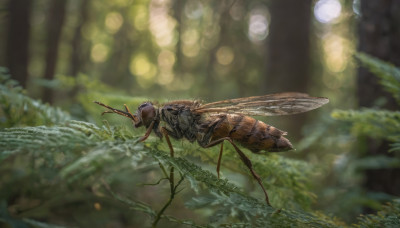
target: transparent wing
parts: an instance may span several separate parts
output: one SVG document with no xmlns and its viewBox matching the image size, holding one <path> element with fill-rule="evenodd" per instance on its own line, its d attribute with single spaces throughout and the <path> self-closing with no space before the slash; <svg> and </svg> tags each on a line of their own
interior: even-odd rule
<svg viewBox="0 0 400 228">
<path fill-rule="evenodd" d="M 317 97 L 312 97 L 307 94 L 301 93 L 290 92 L 286 93 L 280 93 L 261 96 L 257 96 L 219 101 L 202 105 L 199 107 L 194 109 L 195 112 L 202 113 L 234 113 L 253 116 L 267 116 L 288 115 L 306 112 L 317 108 L 329 102 L 329 98 Z"/>
</svg>

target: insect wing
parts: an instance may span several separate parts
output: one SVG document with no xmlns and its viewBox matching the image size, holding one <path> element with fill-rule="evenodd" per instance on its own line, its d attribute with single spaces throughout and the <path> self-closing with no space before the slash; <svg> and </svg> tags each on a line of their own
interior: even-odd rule
<svg viewBox="0 0 400 228">
<path fill-rule="evenodd" d="M 199 113 L 233 113 L 254 116 L 267 116 L 288 115 L 300 113 L 315 109 L 329 102 L 329 98 L 317 97 L 312 97 L 307 94 L 301 93 L 280 93 L 276 94 L 273 94 L 261 96 L 257 96 L 219 101 L 202 105 L 194 110 Z"/>
</svg>

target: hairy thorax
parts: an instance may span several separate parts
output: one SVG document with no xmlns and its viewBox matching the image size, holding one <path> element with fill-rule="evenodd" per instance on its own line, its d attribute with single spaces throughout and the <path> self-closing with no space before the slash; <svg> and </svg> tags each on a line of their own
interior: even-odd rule
<svg viewBox="0 0 400 228">
<path fill-rule="evenodd" d="M 190 142 L 194 142 L 196 140 L 198 132 L 198 126 L 201 115 L 196 114 L 192 111 L 194 108 L 199 106 L 199 103 L 195 101 L 187 101 L 176 101 L 172 103 L 167 103 L 162 106 L 159 111 L 160 115 L 160 119 L 166 123 L 166 128 L 171 136 L 176 139 L 187 138 Z"/>
</svg>

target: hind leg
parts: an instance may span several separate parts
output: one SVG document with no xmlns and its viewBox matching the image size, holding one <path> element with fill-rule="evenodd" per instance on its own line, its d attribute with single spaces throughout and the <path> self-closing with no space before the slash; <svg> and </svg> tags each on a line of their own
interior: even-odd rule
<svg viewBox="0 0 400 228">
<path fill-rule="evenodd" d="M 269 200 L 269 198 L 267 192 L 264 187 L 259 176 L 254 170 L 252 166 L 252 164 L 250 160 L 237 146 L 230 137 L 225 137 L 217 140 L 215 140 L 204 146 L 204 148 L 206 148 L 214 146 L 226 140 L 232 144 L 236 151 L 239 155 L 244 164 L 245 164 L 250 171 L 252 175 L 257 181 L 258 183 L 261 187 L 265 195 L 265 198 L 268 205 L 271 206 Z M 217 168 L 217 172 L 219 172 L 219 168 L 220 162 L 222 155 L 223 147 L 221 143 L 221 148 L 219 157 L 218 162 Z"/>
</svg>

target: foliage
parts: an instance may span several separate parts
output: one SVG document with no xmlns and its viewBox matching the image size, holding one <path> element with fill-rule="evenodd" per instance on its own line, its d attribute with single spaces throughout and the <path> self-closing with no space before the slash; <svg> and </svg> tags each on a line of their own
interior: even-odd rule
<svg viewBox="0 0 400 228">
<path fill-rule="evenodd" d="M 334 118 L 352 123 L 352 130 L 354 134 L 361 135 L 372 135 L 375 137 L 385 139 L 393 142 L 391 151 L 400 151 L 400 111 L 393 111 L 370 109 L 365 109 L 360 111 L 335 111 L 331 114 Z M 391 93 L 400 105 L 400 70 L 394 66 L 383 61 L 367 55 L 367 54 L 360 53 L 355 56 L 360 60 L 362 65 L 366 66 L 369 70 L 377 75 L 380 79 L 380 83 L 387 91 Z"/>
<path fill-rule="evenodd" d="M 47 122 L 33 121 L 28 122 L 25 118 L 15 119 L 11 128 L 3 128 L 0 132 L 0 169 L 2 190 L 0 191 L 2 222 L 14 226 L 21 225 L 25 226 L 52 227 L 52 221 L 61 225 L 72 225 L 87 226 L 98 225 L 106 221 L 98 218 L 99 213 L 105 213 L 104 219 L 108 219 L 119 214 L 130 224 L 145 220 L 149 223 L 158 217 L 167 221 L 199 227 L 192 219 L 187 220 L 160 213 L 156 208 L 164 201 L 165 189 L 165 167 L 172 167 L 180 177 L 175 186 L 176 194 L 184 200 L 187 207 L 202 214 L 203 220 L 209 217 L 208 223 L 218 226 L 233 226 L 240 227 L 252 225 L 258 227 L 286 225 L 334 227 L 335 221 L 325 216 L 302 210 L 303 206 L 307 211 L 313 195 L 308 191 L 307 178 L 308 172 L 300 172 L 299 169 L 307 170 L 305 164 L 299 161 L 273 156 L 254 162 L 255 169 L 263 176 L 269 176 L 266 187 L 272 190 L 276 184 L 278 189 L 269 193 L 274 196 L 272 202 L 278 202 L 281 198 L 288 209 L 275 209 L 266 205 L 264 201 L 253 198 L 225 179 L 219 179 L 212 173 L 205 170 L 196 164 L 195 155 L 200 153 L 196 145 L 182 145 L 174 144 L 177 152 L 184 157 L 172 157 L 168 155 L 166 145 L 159 140 L 151 138 L 145 143 L 138 143 L 138 135 L 124 127 L 110 127 L 107 123 L 101 128 L 91 123 L 60 118 L 51 119 L 57 109 L 37 102 L 38 106 L 29 107 L 29 112 L 25 114 Z M 21 106 L 34 103 L 34 100 L 21 94 L 23 90 L 18 90 L 14 87 L 1 85 L 1 93 L 18 97 L 12 103 L 15 116 L 22 116 L 25 110 Z M 151 187 L 147 184 L 131 187 L 147 180 L 156 183 L 152 191 L 160 191 L 160 196 L 149 202 L 140 202 L 137 197 L 127 197 L 122 195 L 136 196 Z M 243 172 L 249 177 L 239 160 L 229 148 L 226 152 L 226 162 L 236 168 L 230 172 Z M 148 219 L 130 217 L 131 213 L 138 214 L 143 213 L 148 215 Z M 9 96 L 2 100 L 2 108 L 14 97 Z M 212 157 L 212 152 L 201 151 L 201 157 Z M 32 125 L 46 123 L 51 126 L 24 126 L 28 124 Z M 200 211 L 215 211 L 210 217 Z M 5 85 L 10 85 L 12 80 L 3 80 Z M 75 217 L 76 221 L 65 220 L 66 217 Z M 192 157 L 194 161 L 189 161 L 186 157 Z M 148 174 L 150 178 L 144 179 Z"/>
<path fill-rule="evenodd" d="M 391 151 L 400 151 L 400 111 L 393 111 L 370 109 L 364 109 L 360 111 L 341 111 L 337 110 L 332 113 L 332 117 L 338 119 L 352 123 L 352 132 L 357 135 L 363 135 L 368 136 L 372 135 L 377 138 L 385 139 L 393 142 Z"/>
<path fill-rule="evenodd" d="M 187 204 L 192 208 L 202 206 L 218 206 L 222 207 L 214 218 L 222 222 L 225 217 L 242 218 L 238 221 L 247 221 L 241 224 L 262 226 L 274 224 L 288 224 L 309 225 L 329 227 L 334 225 L 331 221 L 319 218 L 310 214 L 297 212 L 283 209 L 278 212 L 274 209 L 267 206 L 262 202 L 248 196 L 226 180 L 220 180 L 213 174 L 182 158 L 172 158 L 162 151 L 152 148 L 157 142 L 148 145 L 138 144 L 137 140 L 122 130 L 102 129 L 85 122 L 69 121 L 64 125 L 48 127 L 41 126 L 37 127 L 9 128 L 2 131 L 0 145 L 2 147 L 1 158 L 2 163 L 21 157 L 32 159 L 34 164 L 33 168 L 37 170 L 44 170 L 49 169 L 54 171 L 53 175 L 48 176 L 37 173 L 40 182 L 44 183 L 44 188 L 54 188 L 64 182 L 71 184 L 75 182 L 86 183 L 85 185 L 95 184 L 92 179 L 104 178 L 108 179 L 107 175 L 101 174 L 111 172 L 107 167 L 114 167 L 118 165 L 118 169 L 128 168 L 134 170 L 159 163 L 175 167 L 190 183 L 191 188 L 196 192 L 200 191 L 203 184 L 211 196 L 196 198 Z M 154 217 L 154 212 L 142 203 L 133 203 L 129 200 L 122 200 L 134 210 L 139 210 Z M 11 185 L 15 184 L 14 180 L 4 181 L 5 188 L 12 189 Z M 16 192 L 8 191 L 2 193 L 2 198 L 7 198 Z M 118 164 L 122 160 L 129 160 L 129 163 Z M 11 167 L 2 167 L 3 172 Z M 145 157 L 151 157 L 155 160 L 150 161 Z M 80 156 L 83 152 L 85 156 Z M 41 200 L 46 201 L 45 197 Z"/>
<path fill-rule="evenodd" d="M 384 89 L 391 93 L 400 105 L 400 69 L 391 64 L 378 59 L 368 55 L 364 53 L 359 53 L 355 55 L 359 60 L 361 64 L 369 69 L 373 73 L 380 78 L 380 82 Z"/>
<path fill-rule="evenodd" d="M 91 179 L 102 172 L 107 173 L 107 167 L 116 166 L 122 159 L 129 160 L 129 169 L 137 170 L 144 166 L 152 166 L 153 161 L 149 161 L 144 157 L 152 157 L 156 162 L 175 167 L 190 183 L 191 188 L 197 192 L 201 190 L 200 186 L 205 185 L 210 195 L 206 197 L 196 198 L 187 204 L 191 207 L 210 206 L 222 206 L 215 218 L 220 220 L 225 217 L 236 217 L 247 222 L 242 225 L 253 223 L 262 226 L 269 224 L 282 224 L 283 220 L 287 224 L 311 224 L 327 227 L 332 226 L 332 222 L 309 215 L 288 210 L 283 210 L 279 212 L 259 201 L 246 195 L 235 186 L 226 180 L 220 180 L 213 174 L 182 158 L 171 158 L 164 152 L 151 148 L 158 143 L 156 141 L 149 145 L 138 144 L 137 140 L 123 130 L 100 128 L 85 122 L 69 121 L 64 125 L 48 127 L 41 126 L 35 127 L 13 128 L 4 129 L 1 133 L 0 145 L 2 149 L 1 156 L 1 162 L 9 161 L 19 156 L 32 159 L 35 164 L 33 168 L 39 170 L 54 169 L 55 173 L 49 177 L 43 177 L 47 183 L 43 187 L 52 188 L 64 181 L 68 183 L 83 182 L 89 184 Z M 134 203 L 133 207 L 130 200 L 125 200 L 124 204 L 131 205 L 131 209 L 143 211 L 143 203 Z M 148 209 L 143 212 L 154 215 L 152 210 Z M 6 188 L 15 183 L 5 183 Z M 128 167 L 122 167 L 119 163 L 119 169 Z M 82 152 L 85 156 L 79 156 Z"/>
<path fill-rule="evenodd" d="M 353 173 L 353 176 L 361 171 L 375 169 L 373 170 L 384 169 L 396 169 L 400 168 L 400 158 L 399 154 L 400 148 L 400 111 L 381 110 L 374 108 L 364 108 L 360 110 L 335 110 L 332 114 L 333 118 L 341 121 L 347 125 L 351 134 L 359 139 L 359 149 L 358 153 L 348 154 L 344 154 L 340 162 L 342 167 Z M 397 197 L 381 192 L 365 192 L 358 188 L 358 201 L 366 207 L 377 209 L 383 208 L 383 212 L 381 212 L 376 215 L 361 217 L 359 227 L 375 227 L 377 223 L 385 227 L 397 227 L 390 222 L 395 220 L 399 214 Z M 380 83 L 388 92 L 392 93 L 393 97 L 400 103 L 400 70 L 392 65 L 362 53 L 355 55 L 360 60 L 361 65 L 365 66 L 380 79 Z M 362 154 L 363 150 L 363 146 L 367 145 L 366 138 L 372 138 L 375 140 L 385 140 L 391 143 L 388 152 L 375 155 L 367 154 Z M 382 208 L 381 202 L 394 200 L 393 203 Z"/>
<path fill-rule="evenodd" d="M 68 120 L 70 118 L 68 113 L 62 111 L 61 109 L 52 107 L 37 100 L 33 100 L 25 95 L 23 89 L 18 85 L 17 81 L 10 79 L 7 68 L 0 67 L 0 128 L 15 126 L 24 126 L 47 125 L 58 123 Z"/>
<path fill-rule="evenodd" d="M 377 227 L 399 227 L 400 225 L 400 204 L 399 200 L 396 200 L 391 203 L 389 203 L 386 205 L 382 207 L 384 208 L 375 215 L 370 215 L 360 216 L 359 220 L 359 224 L 355 225 L 357 227 L 372 227 L 370 228 Z"/>
<path fill-rule="evenodd" d="M 53 121 L 41 122 L 31 121 L 32 126 L 27 126 L 27 121 L 22 117 L 13 122 L 14 126 L 0 129 L 0 183 L 2 187 L 0 191 L 0 222 L 14 227 L 107 226 L 117 225 L 122 226 L 145 226 L 156 225 L 158 221 L 165 227 L 187 226 L 198 227 L 328 227 L 346 226 L 341 221 L 311 210 L 310 206 L 315 197 L 310 188 L 310 181 L 314 168 L 304 162 L 276 155 L 260 156 L 250 155 L 256 171 L 263 177 L 275 208 L 267 206 L 257 188 L 254 193 L 251 186 L 244 191 L 240 187 L 224 178 L 218 179 L 215 174 L 200 166 L 199 158 L 206 162 L 214 161 L 218 148 L 204 150 L 193 144 L 173 142 L 177 157 L 171 157 L 168 153 L 168 147 L 160 139 L 150 138 L 144 143 L 137 142 L 142 133 L 132 131 L 130 126 L 111 127 L 106 121 L 102 127 L 88 122 L 58 118 Z M 223 158 L 223 177 L 244 174 L 247 180 L 251 180 L 249 174 L 229 146 Z M 24 104 L 35 103 L 33 99 L 18 93 L 14 87 L 1 86 L 1 94 L 6 94 L 11 90 L 15 96 L 20 96 L 24 99 L 14 100 L 13 107 L 20 107 Z M 41 120 L 43 111 L 56 109 L 45 105 L 40 108 L 30 108 L 28 114 Z M 391 212 L 385 209 L 380 218 L 392 218 Z M 178 207 L 185 207 L 185 213 L 173 213 Z M 22 115 L 23 109 L 15 108 L 15 115 Z M 38 124 L 48 123 L 48 125 L 33 126 Z M 361 217 L 362 224 L 368 221 Z M 9 102 L 5 97 L 1 102 Z M 98 106 L 98 115 L 102 111 Z M 118 96 L 113 99 L 124 99 Z"/>
<path fill-rule="evenodd" d="M 159 97 L 169 94 L 173 96 L 199 96 L 210 99 L 254 94 L 254 89 L 261 90 L 259 83 L 263 76 L 264 66 L 263 51 L 266 45 L 268 10 L 264 1 L 246 2 L 228 2 L 169 1 L 157 2 L 146 0 L 137 1 L 129 0 L 120 0 L 116 2 L 83 1 L 68 6 L 59 44 L 59 54 L 57 60 L 57 74 L 71 75 L 75 70 L 91 75 L 91 79 L 99 79 L 121 90 L 128 91 L 136 95 L 151 93 Z M 45 38 L 47 33 L 46 24 L 48 17 L 41 18 L 49 12 L 45 1 L 39 1 L 32 10 L 32 20 L 38 22 L 37 26 L 32 26 L 32 36 L 29 41 L 32 47 L 30 69 L 31 77 L 43 75 L 42 68 L 45 63 L 44 53 L 48 44 Z M 251 31 L 252 25 L 258 22 L 267 26 L 261 30 Z M 255 32 L 260 34 L 255 39 L 248 36 Z M 249 21 L 245 18 L 258 16 L 258 20 Z M 215 88 L 206 91 L 204 87 Z"/>
</svg>

